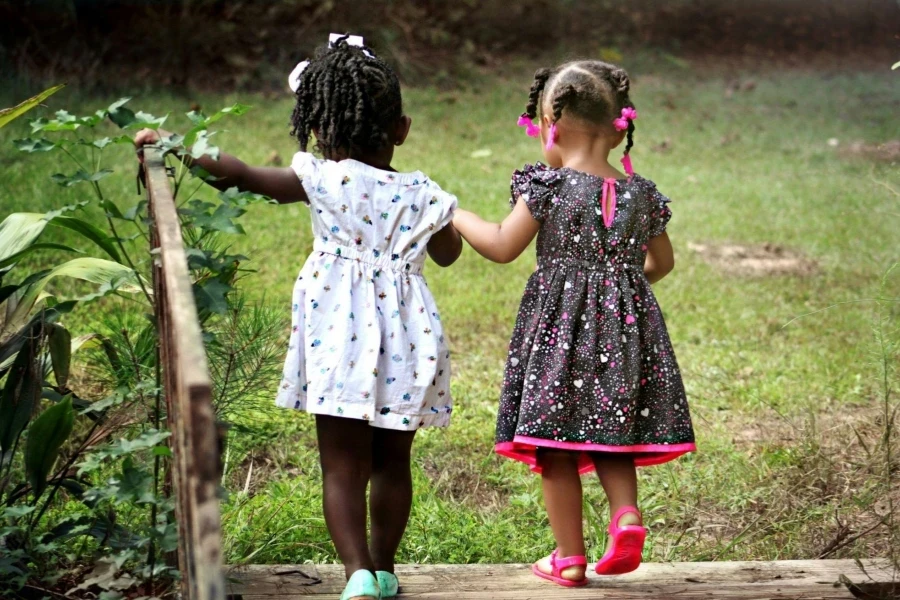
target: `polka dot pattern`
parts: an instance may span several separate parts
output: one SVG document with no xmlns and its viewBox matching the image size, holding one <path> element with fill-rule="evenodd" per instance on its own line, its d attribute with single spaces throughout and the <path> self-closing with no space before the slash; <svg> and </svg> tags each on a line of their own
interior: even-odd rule
<svg viewBox="0 0 900 600">
<path fill-rule="evenodd" d="M 637 175 L 616 182 L 617 209 L 609 229 L 603 224 L 600 202 L 603 178 L 565 168 L 553 170 L 539 163 L 513 174 L 511 203 L 523 198 L 534 217 L 542 223 L 537 242 L 538 267 L 527 283 L 510 343 L 497 422 L 497 451 L 538 468 L 535 454 L 538 447 L 634 453 L 638 465 L 662 463 L 694 448 L 694 435 L 683 383 L 660 307 L 642 270 L 649 239 L 664 232 L 671 215 L 668 199 L 657 191 L 655 184 Z M 586 454 L 582 456 L 583 472 L 592 468 Z"/>
</svg>

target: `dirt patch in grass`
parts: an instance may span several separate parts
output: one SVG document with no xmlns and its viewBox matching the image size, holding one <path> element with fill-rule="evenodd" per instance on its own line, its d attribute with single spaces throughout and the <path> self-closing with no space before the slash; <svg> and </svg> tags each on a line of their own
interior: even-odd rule
<svg viewBox="0 0 900 600">
<path fill-rule="evenodd" d="M 894 163 L 900 160 L 900 140 L 892 140 L 884 143 L 869 143 L 858 141 L 839 146 L 839 152 L 842 157 L 850 159 L 862 158 L 868 160 L 885 163 Z M 834 146 L 834 141 L 828 141 Z"/>
<path fill-rule="evenodd" d="M 730 274 L 742 276 L 775 276 L 782 275 L 807 276 L 815 274 L 818 270 L 818 264 L 797 251 L 769 243 L 758 245 L 691 243 L 687 246 L 706 262 L 717 268 Z"/>
</svg>

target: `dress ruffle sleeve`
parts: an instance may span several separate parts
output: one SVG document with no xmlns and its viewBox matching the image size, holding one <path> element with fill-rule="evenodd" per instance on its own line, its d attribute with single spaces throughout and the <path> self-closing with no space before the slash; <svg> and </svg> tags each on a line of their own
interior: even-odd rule
<svg viewBox="0 0 900 600">
<path fill-rule="evenodd" d="M 666 231 L 667 225 L 672 216 L 672 212 L 668 205 L 672 201 L 667 197 L 659 192 L 654 184 L 649 193 L 649 202 L 652 206 L 650 216 L 650 225 L 648 233 L 650 238 L 660 235 Z"/>
<path fill-rule="evenodd" d="M 520 197 L 524 200 L 533 218 L 539 221 L 543 221 L 553 204 L 558 200 L 556 190 L 563 178 L 557 170 L 552 169 L 541 163 L 537 163 L 533 165 L 526 165 L 523 169 L 515 171 L 512 176 L 510 205 L 514 208 Z"/>
</svg>

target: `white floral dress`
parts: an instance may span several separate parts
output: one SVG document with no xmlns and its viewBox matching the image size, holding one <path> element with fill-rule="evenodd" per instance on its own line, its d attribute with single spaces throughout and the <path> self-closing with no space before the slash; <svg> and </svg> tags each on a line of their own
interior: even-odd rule
<svg viewBox="0 0 900 600">
<path fill-rule="evenodd" d="M 428 239 L 451 221 L 457 200 L 420 172 L 398 173 L 383 171 L 351 159 L 338 162 L 318 159 L 309 153 L 298 152 L 291 163 L 309 198 L 315 244 L 295 283 L 292 304 L 292 331 L 276 405 L 313 413 L 365 420 L 377 427 L 399 430 L 448 425 L 452 408 L 450 392 L 450 354 L 437 307 L 422 273 Z"/>
</svg>

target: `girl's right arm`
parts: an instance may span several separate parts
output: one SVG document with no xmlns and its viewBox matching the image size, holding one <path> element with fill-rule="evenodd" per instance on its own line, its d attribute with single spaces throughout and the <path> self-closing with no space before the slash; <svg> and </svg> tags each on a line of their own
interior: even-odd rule
<svg viewBox="0 0 900 600">
<path fill-rule="evenodd" d="M 524 200 L 519 197 L 512 212 L 500 223 L 486 222 L 476 215 L 468 211 L 457 209 L 453 221 L 454 226 L 468 243 L 481 255 L 491 261 L 501 263 L 509 263 L 516 259 L 528 246 L 540 229 L 540 222 L 534 218 Z"/>
<path fill-rule="evenodd" d="M 674 254 L 672 246 L 667 233 L 663 233 L 654 237 L 649 240 L 647 254 L 645 259 L 644 270 L 645 275 L 650 283 L 654 284 L 670 273 L 674 268 Z"/>
<path fill-rule="evenodd" d="M 198 165 L 216 179 L 207 183 L 218 189 L 225 190 L 233 186 L 242 191 L 247 191 L 271 197 L 281 204 L 297 202 L 309 202 L 307 195 L 296 173 L 289 167 L 256 167 L 250 166 L 233 156 L 221 152 L 219 159 L 215 160 L 208 156 L 204 156 L 197 160 L 187 157 L 181 158 L 187 167 Z M 172 134 L 162 130 L 156 131 L 144 128 L 136 134 L 134 142 L 137 148 L 141 148 L 145 145 L 156 143 L 162 137 L 168 137 Z"/>
</svg>

